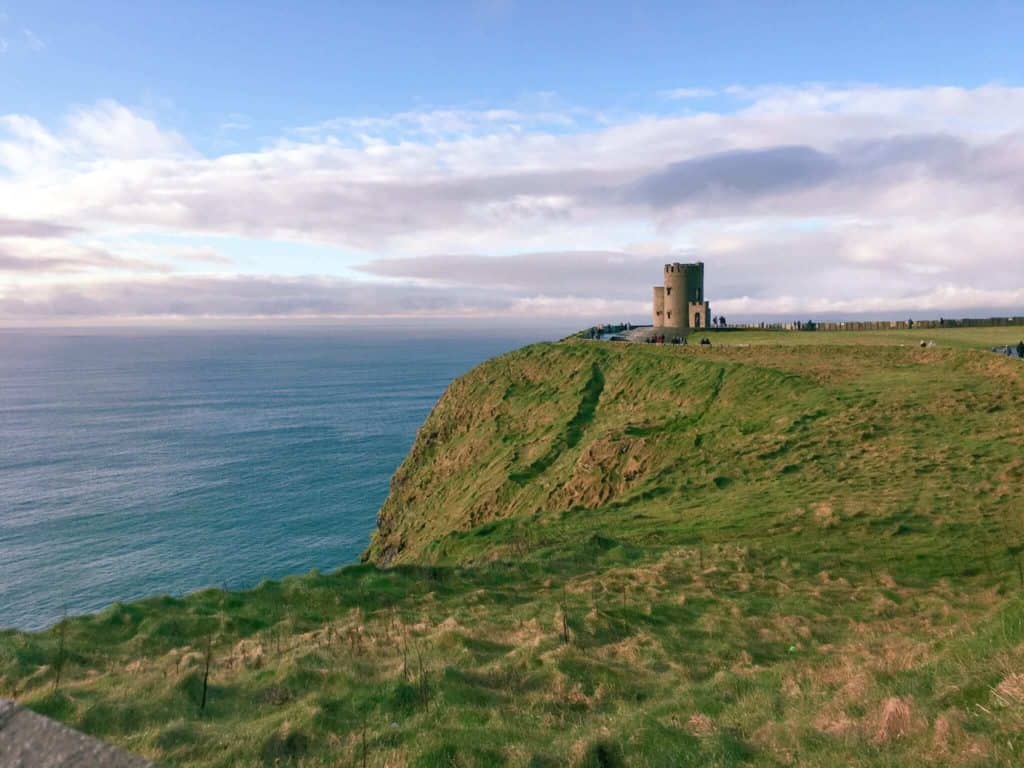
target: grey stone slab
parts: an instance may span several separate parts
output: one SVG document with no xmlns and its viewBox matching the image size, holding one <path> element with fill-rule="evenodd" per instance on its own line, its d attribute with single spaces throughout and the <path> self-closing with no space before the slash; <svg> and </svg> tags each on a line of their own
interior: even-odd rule
<svg viewBox="0 0 1024 768">
<path fill-rule="evenodd" d="M 152 762 L 123 751 L 21 707 L 13 702 L 0 699 L 0 767 L 10 768 L 153 768 Z"/>
</svg>

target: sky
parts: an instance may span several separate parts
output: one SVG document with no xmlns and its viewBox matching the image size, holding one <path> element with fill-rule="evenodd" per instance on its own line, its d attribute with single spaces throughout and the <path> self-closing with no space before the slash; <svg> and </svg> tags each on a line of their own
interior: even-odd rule
<svg viewBox="0 0 1024 768">
<path fill-rule="evenodd" d="M 1024 314 L 1024 3 L 689 3 L 481 0 L 458 2 L 0 2 L 0 326 L 349 318 L 578 319 L 581 324 L 649 319 L 651 289 L 666 262 L 703 260 L 712 312 L 734 319 Z"/>
</svg>

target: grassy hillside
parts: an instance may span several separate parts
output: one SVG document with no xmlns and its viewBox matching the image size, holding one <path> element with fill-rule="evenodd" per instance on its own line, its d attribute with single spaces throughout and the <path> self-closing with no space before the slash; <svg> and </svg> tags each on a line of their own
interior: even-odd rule
<svg viewBox="0 0 1024 768">
<path fill-rule="evenodd" d="M 453 383 L 425 424 L 397 475 L 363 565 L 271 583 L 243 593 L 207 592 L 124 605 L 35 634 L 0 633 L 0 694 L 170 765 L 556 766 L 675 765 L 829 766 L 1019 765 L 1024 750 L 1024 363 L 969 349 L 1010 341 L 1015 328 L 931 332 L 939 347 L 922 349 L 900 336 L 841 334 L 719 334 L 712 350 L 580 342 L 532 346 L 495 359 Z"/>
<path fill-rule="evenodd" d="M 795 506 L 838 505 L 858 524 L 845 526 L 841 542 L 846 557 L 886 528 L 921 517 L 921 531 L 913 539 L 922 557 L 898 566 L 912 571 L 972 553 L 976 540 L 949 534 L 971 519 L 1005 520 L 1020 497 L 1012 492 L 1013 480 L 1022 478 L 1021 364 L 992 354 L 935 348 L 804 345 L 809 334 L 783 334 L 798 344 L 713 347 L 709 349 L 584 343 L 534 346 L 493 360 L 454 383 L 425 423 L 410 454 L 396 474 L 367 557 L 380 562 L 463 562 L 501 556 L 500 545 L 522 547 L 519 539 L 551 524 L 603 531 L 615 536 L 638 535 L 645 526 L 676 543 L 690 544 L 694 534 L 732 542 L 739 536 L 755 536 L 762 545 L 828 547 L 829 537 L 792 536 L 787 523 Z M 460 535 L 484 523 L 509 519 L 485 537 Z"/>
</svg>

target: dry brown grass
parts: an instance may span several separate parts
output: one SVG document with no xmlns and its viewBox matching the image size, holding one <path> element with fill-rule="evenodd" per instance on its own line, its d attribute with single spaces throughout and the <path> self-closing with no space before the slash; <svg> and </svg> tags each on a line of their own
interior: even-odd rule
<svg viewBox="0 0 1024 768">
<path fill-rule="evenodd" d="M 889 697 L 883 701 L 875 718 L 873 740 L 877 743 L 885 743 L 897 739 L 901 739 L 910 735 L 915 726 L 915 717 L 913 709 L 909 700 L 893 697 Z"/>
<path fill-rule="evenodd" d="M 695 713 L 689 717 L 686 726 L 687 730 L 692 734 L 698 737 L 707 737 L 715 733 L 716 729 L 715 723 L 709 716 L 702 713 Z"/>
</svg>

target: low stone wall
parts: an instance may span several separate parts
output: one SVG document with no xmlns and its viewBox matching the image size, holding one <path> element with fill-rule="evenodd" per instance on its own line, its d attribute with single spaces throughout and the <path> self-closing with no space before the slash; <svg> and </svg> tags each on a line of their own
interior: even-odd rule
<svg viewBox="0 0 1024 768">
<path fill-rule="evenodd" d="M 1011 316 L 1013 317 L 972 318 L 929 320 L 840 321 L 800 321 L 785 323 L 750 323 L 729 325 L 728 329 L 747 330 L 756 329 L 779 330 L 812 331 L 861 331 L 907 329 L 924 329 L 970 327 L 1024 326 L 1024 316 Z"/>
<path fill-rule="evenodd" d="M 911 330 L 922 329 L 973 327 L 1024 326 L 1024 316 L 1011 316 L 1007 317 L 924 320 L 842 321 L 812 321 L 744 323 L 732 324 L 727 326 L 693 329 L 685 329 L 636 325 L 625 323 L 595 326 L 576 333 L 572 337 L 608 340 L 611 336 L 622 337 L 636 341 L 641 341 L 652 335 L 664 334 L 667 338 L 678 336 L 686 337 L 691 332 L 760 330 L 799 331 L 861 331 L 906 329 Z"/>
</svg>

